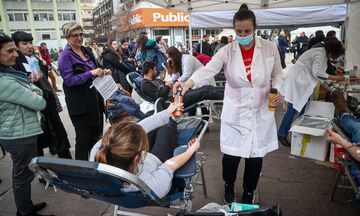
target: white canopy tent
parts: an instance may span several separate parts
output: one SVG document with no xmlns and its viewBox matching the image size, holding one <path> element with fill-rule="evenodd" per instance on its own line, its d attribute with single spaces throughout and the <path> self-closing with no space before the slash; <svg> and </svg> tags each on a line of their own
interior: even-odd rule
<svg viewBox="0 0 360 216">
<path fill-rule="evenodd" d="M 221 11 L 226 11 L 228 10 L 233 11 L 238 9 L 242 3 L 246 3 L 250 9 L 282 8 L 299 7 L 312 6 L 329 5 L 340 4 L 348 2 L 347 0 L 291 0 L 147 0 L 150 2 L 162 7 L 180 11 L 189 12 L 198 12 Z M 357 1 L 359 0 L 349 0 L 349 2 Z"/>
<path fill-rule="evenodd" d="M 346 33 L 346 42 L 351 44 L 346 51 L 346 58 L 351 59 L 351 61 L 345 61 L 347 69 L 351 69 L 355 66 L 360 66 L 360 50 L 353 48 L 353 43 L 358 48 L 359 43 L 354 41 L 359 39 L 360 31 L 360 25 L 359 21 L 360 11 L 360 0 L 314 0 L 310 1 L 304 0 L 186 0 L 147 0 L 150 2 L 162 7 L 175 10 L 187 12 L 189 13 L 189 28 L 190 38 L 192 38 L 191 29 L 194 27 L 193 24 L 196 20 L 194 16 L 196 12 L 214 12 L 216 17 L 220 17 L 221 13 L 225 13 L 227 11 L 233 12 L 237 10 L 243 2 L 247 4 L 251 10 L 276 8 L 272 14 L 278 16 L 283 21 L 283 25 L 269 25 L 279 19 L 269 19 L 268 17 L 263 21 L 268 23 L 269 27 L 290 27 L 293 21 L 294 14 L 290 13 L 285 16 L 283 14 L 287 10 L 292 8 L 307 7 L 307 6 L 316 10 L 315 7 L 310 7 L 311 6 L 329 6 L 333 6 L 346 3 L 346 14 L 347 18 Z M 302 26 L 309 25 L 305 23 L 300 24 L 302 19 L 312 23 L 311 26 L 339 23 L 343 22 L 344 20 L 335 22 L 329 21 L 332 17 L 340 16 L 343 20 L 343 15 L 337 13 L 337 11 L 328 11 L 321 15 L 327 17 L 327 22 L 323 23 L 317 23 L 312 20 L 321 19 L 323 18 L 310 13 L 306 13 L 306 10 L 303 8 L 299 10 L 303 15 L 299 14 L 295 21 Z M 232 19 L 233 15 L 227 14 L 227 19 L 221 20 L 219 24 L 224 28 L 232 25 Z M 211 21 L 215 20 L 208 16 L 205 20 L 200 21 L 200 25 L 204 26 Z M 258 24 L 261 27 L 261 23 L 257 14 Z M 326 9 L 319 7 L 319 13 Z M 217 27 L 213 22 L 211 25 L 212 28 Z M 192 40 L 190 40 L 190 49 L 192 49 Z M 351 2 L 351 9 L 349 14 L 349 6 Z M 287 8 L 282 10 L 282 8 Z"/>
<path fill-rule="evenodd" d="M 283 8 L 261 9 L 254 9 L 253 11 L 255 14 L 258 28 L 280 28 L 300 26 L 319 26 L 336 24 L 344 22 L 346 17 L 346 4 L 339 4 L 337 5 L 331 5 L 315 6 L 292 8 Z M 237 10 L 232 11 L 201 12 L 191 13 L 191 28 L 232 28 L 232 19 Z"/>
<path fill-rule="evenodd" d="M 315 34 L 315 32 L 318 30 L 322 30 L 325 35 L 326 35 L 328 31 L 332 31 L 332 30 L 336 32 L 336 36 L 340 41 L 341 39 L 341 37 L 340 28 L 336 28 L 331 26 L 320 26 L 322 27 L 317 27 L 303 28 L 299 28 L 292 31 L 290 33 L 291 38 L 290 39 L 291 41 L 295 39 L 295 37 L 300 35 L 301 32 L 305 32 L 305 36 L 306 34 L 308 37 L 312 34 L 316 35 Z"/>
</svg>

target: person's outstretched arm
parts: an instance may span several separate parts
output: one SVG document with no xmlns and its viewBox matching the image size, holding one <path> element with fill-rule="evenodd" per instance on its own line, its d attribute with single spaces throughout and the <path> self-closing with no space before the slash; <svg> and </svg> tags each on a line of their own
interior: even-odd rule
<svg viewBox="0 0 360 216">
<path fill-rule="evenodd" d="M 360 147 L 354 145 L 343 138 L 342 136 L 328 128 L 327 130 L 328 134 L 327 137 L 327 141 L 336 144 L 338 144 L 344 147 L 349 154 L 356 160 L 360 162 Z"/>
<path fill-rule="evenodd" d="M 185 164 L 191 157 L 196 151 L 200 146 L 200 141 L 199 143 L 198 139 L 192 139 L 188 144 L 189 147 L 188 148 L 185 152 L 172 158 L 167 160 L 166 162 L 161 165 L 167 167 L 170 169 L 174 172 L 179 168 Z"/>
</svg>

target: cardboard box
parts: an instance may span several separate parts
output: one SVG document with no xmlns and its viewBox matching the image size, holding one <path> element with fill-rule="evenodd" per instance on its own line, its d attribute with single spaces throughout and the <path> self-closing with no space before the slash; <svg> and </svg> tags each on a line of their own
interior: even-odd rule
<svg viewBox="0 0 360 216">
<path fill-rule="evenodd" d="M 313 159 L 321 161 L 325 161 L 327 157 L 328 153 L 328 144 L 326 141 L 326 128 L 330 127 L 335 112 L 335 108 L 332 103 L 315 101 L 309 101 L 306 107 L 303 115 L 294 122 L 290 130 L 292 132 L 291 141 L 291 154 L 297 156 Z"/>
</svg>

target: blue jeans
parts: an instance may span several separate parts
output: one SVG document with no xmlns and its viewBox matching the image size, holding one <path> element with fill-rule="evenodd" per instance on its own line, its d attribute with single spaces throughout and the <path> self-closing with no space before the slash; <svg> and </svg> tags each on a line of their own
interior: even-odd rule
<svg viewBox="0 0 360 216">
<path fill-rule="evenodd" d="M 294 109 L 292 104 L 290 103 L 289 102 L 289 106 L 286 112 L 283 117 L 280 127 L 278 131 L 278 136 L 287 137 L 290 127 L 293 121 L 295 115 L 297 111 Z M 299 114 L 300 117 L 304 112 L 306 105 L 304 107 Z"/>
<path fill-rule="evenodd" d="M 351 134 L 351 140 L 353 143 L 357 143 L 360 142 L 360 120 L 355 118 L 350 114 L 348 113 L 346 113 L 342 115 L 340 119 L 340 123 L 343 128 L 347 133 Z"/>
</svg>

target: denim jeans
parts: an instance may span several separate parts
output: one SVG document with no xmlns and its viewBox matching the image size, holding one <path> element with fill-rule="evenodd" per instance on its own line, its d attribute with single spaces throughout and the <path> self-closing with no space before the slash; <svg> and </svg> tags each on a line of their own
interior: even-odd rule
<svg viewBox="0 0 360 216">
<path fill-rule="evenodd" d="M 296 111 L 291 103 L 289 103 L 289 106 L 286 112 L 283 117 L 280 127 L 278 131 L 278 136 L 287 137 L 290 127 L 293 121 L 294 117 L 296 113 Z M 304 112 L 306 105 L 304 107 L 299 114 L 300 117 Z"/>
<path fill-rule="evenodd" d="M 341 116 L 340 121 L 341 126 L 345 129 L 344 130 L 350 134 L 351 134 L 351 140 L 353 143 L 357 143 L 360 142 L 360 120 L 355 118 L 350 114 L 348 113 L 346 113 Z"/>
</svg>

